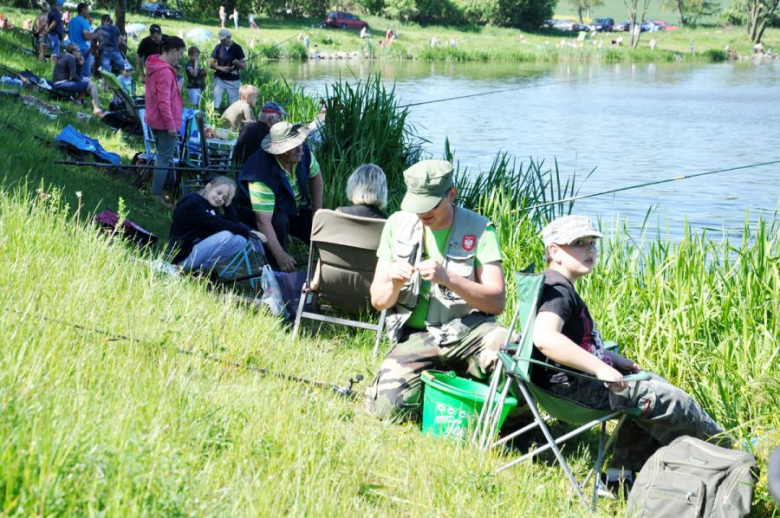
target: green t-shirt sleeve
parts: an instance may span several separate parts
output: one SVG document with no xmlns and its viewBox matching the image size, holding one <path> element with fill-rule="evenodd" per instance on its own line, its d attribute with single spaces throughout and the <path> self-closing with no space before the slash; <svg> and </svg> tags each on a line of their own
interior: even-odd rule
<svg viewBox="0 0 780 518">
<path fill-rule="evenodd" d="M 310 153 L 311 159 L 309 170 L 309 174 L 308 178 L 310 179 L 316 177 L 320 172 L 320 166 L 318 162 L 314 153 Z"/>
<path fill-rule="evenodd" d="M 376 254 L 378 258 L 389 262 L 392 261 L 392 253 L 391 249 L 392 235 L 392 224 L 393 218 L 392 217 L 385 223 L 380 240 L 379 246 Z"/>
<path fill-rule="evenodd" d="M 481 237 L 478 244 L 475 261 L 476 266 L 487 264 L 493 262 L 502 262 L 502 257 L 501 250 L 499 241 L 497 231 L 494 225 L 490 223 Z"/>
<path fill-rule="evenodd" d="M 272 190 L 263 182 L 249 182 L 248 187 L 253 211 L 261 213 L 273 213 L 275 204 L 275 196 Z"/>
</svg>

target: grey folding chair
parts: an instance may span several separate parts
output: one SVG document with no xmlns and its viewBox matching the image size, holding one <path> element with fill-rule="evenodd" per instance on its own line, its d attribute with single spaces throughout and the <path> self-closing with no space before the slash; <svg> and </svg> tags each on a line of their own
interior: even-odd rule
<svg viewBox="0 0 780 518">
<path fill-rule="evenodd" d="M 326 305 L 349 315 L 376 314 L 370 303 L 370 288 L 377 262 L 376 254 L 385 220 L 353 216 L 331 210 L 321 209 L 315 215 L 313 221 L 307 275 L 303 288 L 296 317 L 293 336 L 297 336 L 302 319 L 309 319 L 371 330 L 376 332 L 374 355 L 377 351 L 382 337 L 386 312 L 379 312 L 378 323 L 373 323 L 325 315 L 321 310 L 327 309 Z M 306 303 L 311 307 L 304 311 Z"/>
</svg>

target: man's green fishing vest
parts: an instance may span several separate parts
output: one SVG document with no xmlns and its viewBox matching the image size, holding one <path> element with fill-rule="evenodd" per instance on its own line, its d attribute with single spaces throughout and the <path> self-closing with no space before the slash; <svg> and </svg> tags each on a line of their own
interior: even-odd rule
<svg viewBox="0 0 780 518">
<path fill-rule="evenodd" d="M 467 209 L 456 207 L 452 228 L 446 244 L 446 249 L 442 251 L 442 267 L 472 281 L 476 281 L 475 270 L 476 251 L 480 238 L 490 223 L 488 219 Z M 456 294 L 443 286 L 432 282 L 429 294 L 430 300 L 426 323 L 427 330 L 438 338 L 440 345 L 457 341 L 469 331 L 461 322 L 462 318 L 476 310 Z M 392 261 L 403 260 L 415 266 L 421 262 L 423 257 L 423 227 L 419 218 L 413 213 L 401 212 L 393 215 L 394 224 L 391 243 Z M 403 327 L 410 317 L 416 306 L 420 295 L 421 279 L 419 272 L 415 272 L 410 280 L 401 289 L 396 305 L 388 310 L 386 321 L 387 334 L 392 343 L 397 343 L 401 336 Z"/>
</svg>

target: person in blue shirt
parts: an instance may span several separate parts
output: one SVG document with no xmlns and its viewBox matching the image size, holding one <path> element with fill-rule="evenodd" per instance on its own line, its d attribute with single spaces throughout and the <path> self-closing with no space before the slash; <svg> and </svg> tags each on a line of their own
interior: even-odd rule
<svg viewBox="0 0 780 518">
<path fill-rule="evenodd" d="M 121 72 L 127 62 L 125 58 L 118 48 L 122 39 L 119 29 L 113 23 L 110 15 L 104 14 L 101 18 L 101 27 L 98 28 L 97 33 L 100 37 L 101 51 L 101 69 L 110 73 L 112 63 L 116 65 Z"/>
<path fill-rule="evenodd" d="M 51 62 L 55 64 L 60 53 L 60 45 L 63 38 L 64 29 L 61 10 L 60 9 L 63 4 L 63 0 L 56 0 L 54 5 L 47 16 L 47 22 L 46 37 L 51 48 Z"/>
<path fill-rule="evenodd" d="M 83 2 L 78 4 L 77 9 L 78 15 L 69 22 L 69 38 L 71 42 L 78 45 L 84 61 L 81 71 L 83 78 L 88 82 L 91 75 L 91 70 L 94 63 L 94 57 L 91 52 L 91 46 L 90 41 L 98 37 L 98 34 L 93 32 L 88 18 L 89 10 L 89 5 Z"/>
</svg>

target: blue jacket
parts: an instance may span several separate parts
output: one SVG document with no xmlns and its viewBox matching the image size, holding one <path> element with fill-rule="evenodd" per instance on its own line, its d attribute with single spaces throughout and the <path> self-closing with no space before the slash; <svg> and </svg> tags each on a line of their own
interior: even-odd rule
<svg viewBox="0 0 780 518">
<path fill-rule="evenodd" d="M 251 202 L 248 187 L 249 182 L 261 182 L 265 184 L 273 191 L 275 198 L 275 205 L 274 209 L 292 217 L 298 215 L 298 207 L 295 201 L 294 192 L 285 172 L 279 165 L 276 157 L 261 149 L 251 155 L 244 165 L 243 169 L 239 176 L 239 189 L 236 197 L 238 202 L 244 207 L 251 207 Z M 303 150 L 303 158 L 295 169 L 298 186 L 301 196 L 301 206 L 311 206 L 311 201 L 308 190 L 308 181 L 311 163 L 311 152 L 308 145 L 304 143 Z"/>
</svg>

